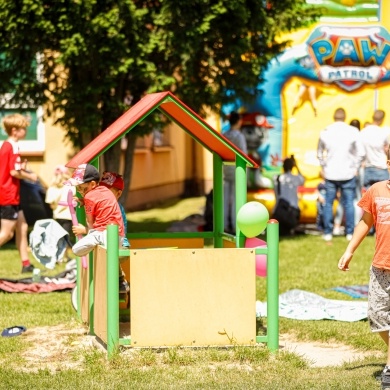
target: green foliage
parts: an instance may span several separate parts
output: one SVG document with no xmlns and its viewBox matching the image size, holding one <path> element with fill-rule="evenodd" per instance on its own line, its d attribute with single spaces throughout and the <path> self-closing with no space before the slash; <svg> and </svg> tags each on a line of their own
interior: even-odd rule
<svg viewBox="0 0 390 390">
<path fill-rule="evenodd" d="M 226 89 L 234 89 L 236 93 L 249 99 L 259 92 L 257 88 L 262 73 L 271 57 L 283 50 L 288 43 L 277 39 L 283 32 L 290 31 L 313 21 L 319 14 L 303 0 L 265 1 L 252 0 L 228 1 L 195 0 L 188 2 L 177 0 L 151 1 L 137 0 L 103 1 L 89 0 L 77 1 L 57 0 L 53 3 L 42 0 L 23 0 L 16 2 L 0 0 L 0 38 L 3 43 L 0 61 L 0 81 L 4 92 L 15 92 L 11 100 L 16 104 L 27 101 L 34 105 L 47 103 L 47 114 L 55 116 L 58 123 L 68 130 L 68 136 L 76 146 L 83 146 L 115 120 L 126 108 L 123 102 L 126 90 L 131 90 L 136 102 L 146 92 L 171 90 L 196 111 L 201 111 L 205 105 L 217 110 L 227 100 Z M 150 131 L 152 125 L 138 129 L 138 134 Z M 39 74 L 36 78 L 37 59 Z"/>
</svg>

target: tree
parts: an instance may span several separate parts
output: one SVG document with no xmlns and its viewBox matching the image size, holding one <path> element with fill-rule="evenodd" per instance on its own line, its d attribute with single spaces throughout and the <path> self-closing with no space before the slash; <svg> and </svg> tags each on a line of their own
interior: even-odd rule
<svg viewBox="0 0 390 390">
<path fill-rule="evenodd" d="M 136 102 L 146 92 L 170 90 L 196 111 L 202 113 L 206 106 L 215 111 L 235 97 L 226 93 L 230 89 L 246 101 L 262 91 L 258 87 L 268 61 L 287 46 L 289 42 L 277 40 L 282 32 L 290 31 L 314 21 L 319 14 L 319 10 L 306 5 L 305 0 L 194 0 L 190 1 L 174 0 L 22 0 L 16 1 L 0 0 L 0 39 L 3 44 L 0 59 L 0 85 L 3 93 L 12 92 L 7 99 L 15 105 L 28 104 L 46 106 L 45 113 L 66 129 L 68 139 L 77 147 L 82 147 L 120 116 L 126 108 L 124 97 L 128 89 Z M 125 175 L 127 189 L 130 182 L 131 166 L 136 137 L 150 132 L 159 120 L 158 115 L 129 133 Z M 119 166 L 119 143 L 105 155 L 106 169 L 117 171 Z"/>
</svg>

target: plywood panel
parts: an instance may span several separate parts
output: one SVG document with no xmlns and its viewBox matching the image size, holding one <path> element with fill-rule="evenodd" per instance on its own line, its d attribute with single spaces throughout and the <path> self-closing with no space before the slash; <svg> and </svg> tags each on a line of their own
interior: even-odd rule
<svg viewBox="0 0 390 390">
<path fill-rule="evenodd" d="M 131 239 L 130 237 L 131 249 L 154 248 L 174 247 L 181 248 L 204 248 L 204 242 L 203 238 L 159 238 Z"/>
<path fill-rule="evenodd" d="M 227 345 L 233 342 L 241 344 L 253 343 L 255 339 L 255 257 L 253 249 L 244 249 L 221 249 L 131 250 L 131 337 L 133 346 L 161 346 L 184 345 L 190 346 Z"/>
<path fill-rule="evenodd" d="M 107 295 L 106 297 L 107 281 L 106 256 L 106 250 L 102 247 L 98 246 L 95 250 L 94 269 L 94 284 L 95 288 L 94 295 L 94 330 L 96 335 L 103 341 L 107 344 Z"/>
<path fill-rule="evenodd" d="M 236 248 L 236 243 L 225 239 L 223 241 L 223 248 Z"/>
<path fill-rule="evenodd" d="M 83 322 L 85 323 L 89 323 L 89 272 L 88 268 L 84 269 L 81 265 L 80 268 L 81 276 L 80 278 L 81 288 L 80 292 L 81 316 Z M 77 260 L 81 262 L 81 259 Z"/>
</svg>

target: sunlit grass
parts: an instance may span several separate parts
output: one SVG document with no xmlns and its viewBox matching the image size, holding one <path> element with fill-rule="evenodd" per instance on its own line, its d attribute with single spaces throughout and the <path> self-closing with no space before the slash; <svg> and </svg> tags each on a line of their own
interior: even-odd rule
<svg viewBox="0 0 390 390">
<path fill-rule="evenodd" d="M 364 351 L 380 351 L 378 357 L 370 357 L 338 367 L 310 368 L 310 361 L 296 353 L 282 349 L 272 354 L 263 344 L 255 347 L 235 345 L 225 348 L 186 348 L 178 347 L 155 349 L 151 348 L 137 349 L 123 347 L 108 361 L 106 352 L 93 348 L 73 350 L 75 336 L 69 336 L 64 345 L 70 360 L 81 359 L 81 366 L 77 369 L 62 367 L 53 372 L 43 368 L 36 372 L 26 372 L 22 369 L 27 363 L 22 353 L 34 344 L 27 343 L 24 337 L 0 338 L 0 390 L 17 389 L 159 389 L 370 389 L 380 387 L 375 378 L 382 370 L 385 360 L 385 346 L 376 335 L 371 334 L 367 321 L 348 323 L 328 320 L 312 321 L 302 321 L 280 318 L 280 333 L 310 342 L 342 343 Z M 342 285 L 368 284 L 368 270 L 374 248 L 374 237 L 367 237 L 356 253 L 349 272 L 344 273 L 337 270 L 337 263 L 347 244 L 344 237 L 336 237 L 331 246 L 325 244 L 320 236 L 305 235 L 280 240 L 280 272 L 279 289 L 280 293 L 293 289 L 302 289 L 331 299 L 354 300 L 349 296 L 330 289 Z M 71 305 L 70 294 L 66 292 L 38 294 L 0 293 L 0 329 L 14 325 L 23 325 L 30 329 L 61 324 L 72 329 L 78 318 Z M 128 213 L 129 232 L 152 231 L 165 231 L 173 222 L 181 220 L 192 214 L 202 214 L 205 201 L 204 197 L 178 200 L 154 209 L 142 212 Z M 15 247 L 11 243 L 0 250 L 0 276 L 10 278 L 20 278 L 20 261 Z M 256 299 L 265 301 L 266 278 L 256 278 Z M 151 319 L 156 325 L 156 332 L 159 332 L 159 320 L 151 315 Z M 265 317 L 259 321 L 259 327 L 268 325 Z M 56 333 L 48 333 L 47 342 L 56 337 Z M 59 266 L 52 274 L 60 272 L 63 266 Z"/>
<path fill-rule="evenodd" d="M 127 213 L 128 227 L 128 232 L 134 233 L 145 232 L 164 232 L 176 221 L 180 221 L 192 214 L 199 214 L 203 215 L 205 203 L 205 197 L 199 197 L 195 198 L 177 199 L 165 203 L 155 208 L 149 210 Z"/>
</svg>

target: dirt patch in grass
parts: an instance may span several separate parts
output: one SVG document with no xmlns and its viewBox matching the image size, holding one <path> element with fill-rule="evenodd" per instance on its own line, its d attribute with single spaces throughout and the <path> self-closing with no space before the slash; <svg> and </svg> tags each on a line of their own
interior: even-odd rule
<svg viewBox="0 0 390 390">
<path fill-rule="evenodd" d="M 21 354 L 25 362 L 24 367 L 17 366 L 19 370 L 22 369 L 29 372 L 36 371 L 40 369 L 47 369 L 52 372 L 71 369 L 82 369 L 85 352 L 90 351 L 94 348 L 97 348 L 97 342 L 95 336 L 89 336 L 87 327 L 81 324 L 76 323 L 72 326 L 64 325 L 31 328 L 19 337 L 23 337 L 30 346 Z M 296 354 L 308 361 L 311 367 L 318 367 L 335 366 L 361 359 L 376 354 L 373 352 L 368 352 L 356 351 L 346 345 L 321 343 L 315 342 L 298 342 L 288 335 L 280 335 L 280 348 Z"/>
<path fill-rule="evenodd" d="M 86 327 L 80 324 L 75 324 L 71 327 L 64 325 L 30 328 L 21 336 L 31 345 L 21 355 L 25 362 L 24 367 L 19 367 L 26 371 L 34 371 L 47 369 L 52 372 L 70 369 L 81 369 L 83 361 L 83 354 L 88 350 L 94 349 L 94 343 L 95 337 L 87 334 L 88 330 Z"/>
<path fill-rule="evenodd" d="M 366 357 L 375 355 L 376 356 L 381 354 L 378 352 L 369 352 L 357 351 L 350 347 L 342 344 L 332 343 L 308 342 L 301 342 L 297 341 L 288 335 L 280 335 L 280 347 L 286 350 L 297 354 L 309 362 L 311 367 L 317 367 L 338 366 L 350 362 L 363 359 Z"/>
</svg>

